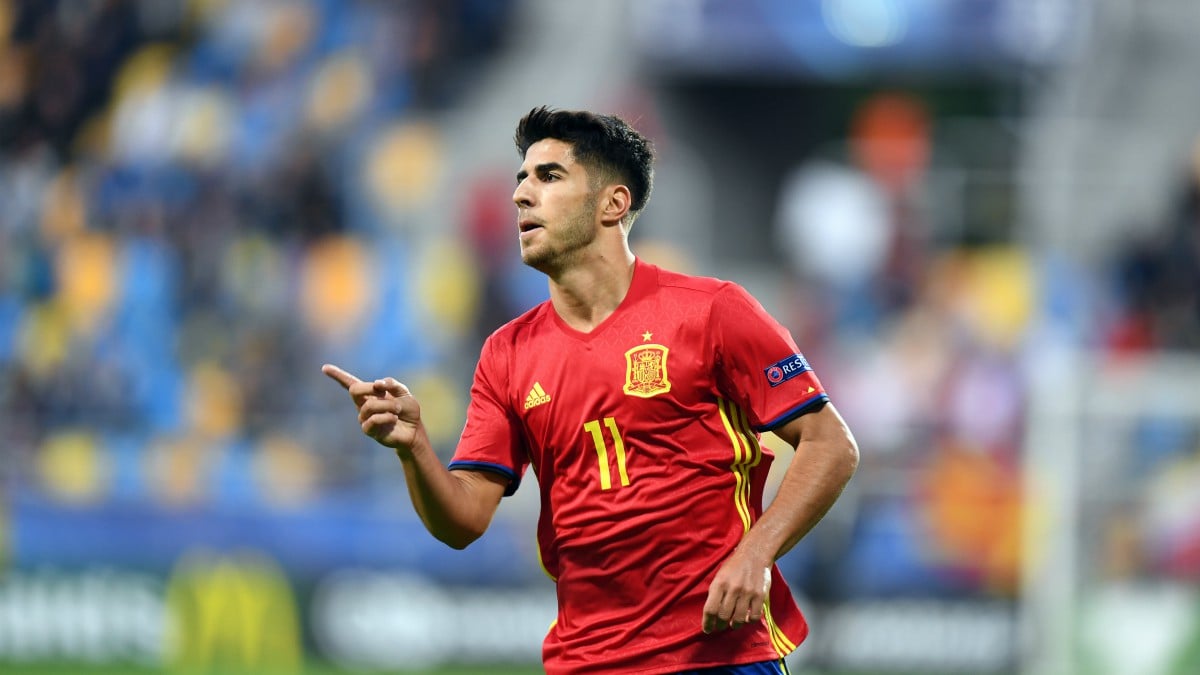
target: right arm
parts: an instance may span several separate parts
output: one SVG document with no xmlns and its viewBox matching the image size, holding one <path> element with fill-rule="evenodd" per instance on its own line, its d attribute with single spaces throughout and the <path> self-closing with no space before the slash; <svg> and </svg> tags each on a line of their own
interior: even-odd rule
<svg viewBox="0 0 1200 675">
<path fill-rule="evenodd" d="M 401 462 L 412 503 L 427 529 L 439 540 L 456 549 L 464 548 L 483 534 L 491 522 L 509 482 L 506 477 L 487 471 L 460 470 L 450 471 L 442 463 L 434 451 L 420 417 L 420 406 L 406 386 L 392 378 L 366 382 L 335 366 L 327 364 L 321 370 L 345 388 L 356 406 L 362 431 L 382 445 L 393 448 Z"/>
</svg>

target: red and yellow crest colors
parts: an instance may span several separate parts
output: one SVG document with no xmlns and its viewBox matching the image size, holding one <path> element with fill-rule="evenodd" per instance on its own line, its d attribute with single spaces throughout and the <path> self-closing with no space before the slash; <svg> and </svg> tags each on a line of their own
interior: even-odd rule
<svg viewBox="0 0 1200 675">
<path fill-rule="evenodd" d="M 626 381 L 623 390 L 626 395 L 648 398 L 671 391 L 671 383 L 668 376 L 667 366 L 668 348 L 657 343 L 635 347 L 625 352 L 627 366 Z"/>
</svg>

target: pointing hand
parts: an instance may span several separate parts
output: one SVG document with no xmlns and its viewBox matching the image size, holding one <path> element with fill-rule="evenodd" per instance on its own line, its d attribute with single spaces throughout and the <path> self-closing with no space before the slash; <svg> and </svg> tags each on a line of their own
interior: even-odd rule
<svg viewBox="0 0 1200 675">
<path fill-rule="evenodd" d="M 405 452 L 409 451 L 423 430 L 420 419 L 420 406 L 407 387 L 392 377 L 370 381 L 365 381 L 332 364 L 324 364 L 322 372 L 343 386 L 348 392 L 358 412 L 358 418 L 363 432 L 381 444 Z"/>
</svg>

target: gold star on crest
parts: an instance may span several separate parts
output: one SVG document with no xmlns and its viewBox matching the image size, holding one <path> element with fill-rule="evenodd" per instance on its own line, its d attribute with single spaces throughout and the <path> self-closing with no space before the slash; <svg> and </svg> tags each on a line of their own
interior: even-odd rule
<svg viewBox="0 0 1200 675">
<path fill-rule="evenodd" d="M 647 331 L 642 334 L 643 341 L 648 343 L 651 339 L 653 334 L 649 331 Z"/>
</svg>

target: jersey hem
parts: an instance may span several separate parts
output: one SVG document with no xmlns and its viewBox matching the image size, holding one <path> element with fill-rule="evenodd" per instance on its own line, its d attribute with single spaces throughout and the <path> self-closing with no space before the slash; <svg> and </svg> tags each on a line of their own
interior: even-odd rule
<svg viewBox="0 0 1200 675">
<path fill-rule="evenodd" d="M 618 669 L 605 672 L 615 675 L 670 675 L 690 670 L 697 670 L 726 667 L 743 666 L 766 662 L 777 662 L 784 659 L 776 651 L 772 650 L 763 656 L 746 656 L 744 661 L 741 656 L 735 661 L 717 661 L 684 663 L 658 666 L 642 669 Z M 551 670 L 547 667 L 547 674 L 552 675 L 569 673 L 571 669 L 563 670 Z"/>
</svg>

